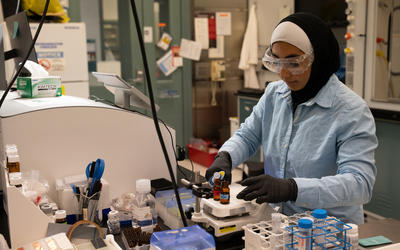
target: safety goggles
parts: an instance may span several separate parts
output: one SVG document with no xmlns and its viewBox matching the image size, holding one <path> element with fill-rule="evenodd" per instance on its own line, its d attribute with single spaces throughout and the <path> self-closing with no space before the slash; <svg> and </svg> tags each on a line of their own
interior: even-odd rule
<svg viewBox="0 0 400 250">
<path fill-rule="evenodd" d="M 266 51 L 262 59 L 263 65 L 269 70 L 273 72 L 278 73 L 284 68 L 294 75 L 298 75 L 303 73 L 309 68 L 312 63 L 314 58 L 312 54 L 303 54 L 298 56 L 287 58 L 278 58 L 272 55 L 271 46 Z"/>
</svg>

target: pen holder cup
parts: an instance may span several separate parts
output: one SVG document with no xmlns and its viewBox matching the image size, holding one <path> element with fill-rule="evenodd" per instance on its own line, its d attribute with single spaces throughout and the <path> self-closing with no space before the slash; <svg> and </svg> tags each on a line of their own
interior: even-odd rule
<svg viewBox="0 0 400 250">
<path fill-rule="evenodd" d="M 67 215 L 78 215 L 78 217 L 81 217 L 83 211 L 80 208 L 78 200 L 78 195 L 74 194 L 74 193 L 70 185 L 64 185 L 63 188 L 57 190 L 57 203 L 59 208 L 67 211 Z M 101 194 L 97 205 L 97 209 L 100 210 L 106 209 L 110 207 L 110 200 L 109 196 L 110 186 L 108 182 L 103 178 L 101 179 L 102 185 Z M 101 213 L 99 213 L 99 216 L 102 216 Z"/>
<path fill-rule="evenodd" d="M 79 219 L 81 219 L 95 222 L 99 222 L 99 220 L 97 217 L 97 213 L 99 200 L 101 196 L 101 191 L 99 191 L 89 196 L 82 194 L 79 195 L 79 200 L 78 204 L 79 212 Z"/>
</svg>

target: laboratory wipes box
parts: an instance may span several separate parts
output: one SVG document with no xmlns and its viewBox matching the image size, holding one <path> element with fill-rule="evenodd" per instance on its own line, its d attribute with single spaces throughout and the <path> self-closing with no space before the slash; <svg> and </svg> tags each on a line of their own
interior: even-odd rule
<svg viewBox="0 0 400 250">
<path fill-rule="evenodd" d="M 38 62 L 48 71 L 50 76 L 61 76 L 61 82 L 65 85 L 66 95 L 70 95 L 88 98 L 89 94 L 89 83 L 87 53 L 86 32 L 85 23 L 48 23 L 43 25 L 35 46 Z M 38 27 L 38 23 L 31 23 L 30 26 L 33 37 L 36 32 Z M 72 88 L 73 92 L 70 91 Z"/>
</svg>

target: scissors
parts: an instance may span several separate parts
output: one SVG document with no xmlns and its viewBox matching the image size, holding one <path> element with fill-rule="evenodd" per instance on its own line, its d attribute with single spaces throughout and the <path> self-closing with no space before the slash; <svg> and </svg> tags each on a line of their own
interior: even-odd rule
<svg viewBox="0 0 400 250">
<path fill-rule="evenodd" d="M 92 192 L 94 184 L 98 179 L 100 181 L 102 176 L 104 172 L 105 164 L 103 159 L 99 158 L 95 161 L 97 162 L 92 162 L 87 165 L 86 170 L 86 176 L 88 180 L 88 184 L 90 185 L 89 190 L 89 195 L 92 195 Z"/>
</svg>

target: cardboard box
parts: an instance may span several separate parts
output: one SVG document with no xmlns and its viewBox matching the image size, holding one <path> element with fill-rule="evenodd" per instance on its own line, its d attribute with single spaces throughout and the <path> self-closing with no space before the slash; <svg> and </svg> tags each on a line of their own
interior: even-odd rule
<svg viewBox="0 0 400 250">
<path fill-rule="evenodd" d="M 53 76 L 61 76 L 62 82 L 84 81 L 88 81 L 88 72 L 87 49 L 85 23 L 46 23 L 43 26 L 35 46 L 36 53 L 38 58 L 38 62 Z M 30 24 L 32 35 L 33 37 L 38 27 L 38 22 Z"/>
<path fill-rule="evenodd" d="M 17 77 L 17 89 L 21 97 L 27 98 L 46 97 L 50 97 L 61 96 L 62 93 L 61 88 L 61 77 L 57 76 L 49 76 L 45 77 Z"/>
</svg>

